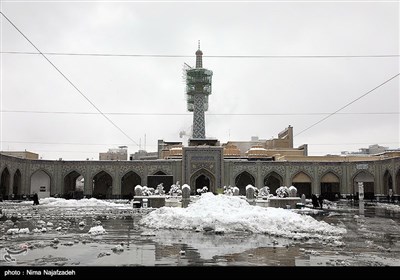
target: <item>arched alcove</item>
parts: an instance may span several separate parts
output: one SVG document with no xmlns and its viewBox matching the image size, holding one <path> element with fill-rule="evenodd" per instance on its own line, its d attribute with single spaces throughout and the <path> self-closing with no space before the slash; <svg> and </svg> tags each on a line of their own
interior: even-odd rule
<svg viewBox="0 0 400 280">
<path fill-rule="evenodd" d="M 96 174 L 93 178 L 93 197 L 101 199 L 110 198 L 112 198 L 112 185 L 113 181 L 111 175 L 104 171 L 100 171 L 100 172 Z"/>
<path fill-rule="evenodd" d="M 298 196 L 302 197 L 302 194 L 305 194 L 306 198 L 311 198 L 312 191 L 311 188 L 311 182 L 312 182 L 311 178 L 307 174 L 303 172 L 298 172 L 292 179 L 292 185 L 297 188 L 297 192 Z"/>
<path fill-rule="evenodd" d="M 249 185 L 255 186 L 255 178 L 251 174 L 246 171 L 244 171 L 242 172 L 236 176 L 235 181 L 235 186 L 239 188 L 239 195 L 246 195 L 246 186 Z"/>
</svg>

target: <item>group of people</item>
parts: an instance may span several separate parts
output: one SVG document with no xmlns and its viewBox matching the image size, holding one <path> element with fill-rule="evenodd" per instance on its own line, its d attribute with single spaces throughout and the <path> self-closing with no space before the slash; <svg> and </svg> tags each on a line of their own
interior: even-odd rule
<svg viewBox="0 0 400 280">
<path fill-rule="evenodd" d="M 319 195 L 318 197 L 314 194 L 312 194 L 312 202 L 313 208 L 318 208 L 319 206 L 322 210 L 323 203 L 323 199 L 324 200 L 322 195 Z"/>
</svg>

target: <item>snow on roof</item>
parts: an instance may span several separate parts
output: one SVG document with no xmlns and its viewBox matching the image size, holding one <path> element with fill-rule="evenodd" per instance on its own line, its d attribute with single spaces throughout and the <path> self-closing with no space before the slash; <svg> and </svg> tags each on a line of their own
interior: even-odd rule
<svg viewBox="0 0 400 280">
<path fill-rule="evenodd" d="M 279 208 L 252 206 L 243 199 L 234 196 L 214 195 L 211 193 L 206 193 L 201 196 L 199 200 L 191 204 L 186 208 L 182 208 L 162 207 L 150 213 L 141 219 L 139 223 L 150 228 L 161 229 L 172 229 L 191 230 L 198 229 L 202 230 L 208 227 L 227 233 L 232 232 L 246 232 L 270 234 L 283 237 L 298 238 L 314 238 L 323 239 L 329 241 L 337 241 L 342 235 L 346 233 L 346 229 L 334 226 L 322 221 L 318 221 L 309 216 L 298 214 L 288 210 Z"/>
</svg>

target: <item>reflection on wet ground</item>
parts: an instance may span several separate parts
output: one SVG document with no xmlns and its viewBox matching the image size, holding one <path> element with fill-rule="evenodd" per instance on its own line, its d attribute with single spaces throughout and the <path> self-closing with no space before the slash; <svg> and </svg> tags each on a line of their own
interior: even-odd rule
<svg viewBox="0 0 400 280">
<path fill-rule="evenodd" d="M 336 246 L 319 240 L 308 239 L 300 240 L 251 233 L 219 234 L 173 230 L 156 230 L 144 228 L 138 225 L 140 218 L 147 213 L 132 209 L 128 203 L 118 208 L 101 207 L 35 207 L 28 205 L 23 206 L 18 203 L 3 205 L 3 214 L 0 221 L 0 265 L 47 266 L 106 266 L 185 266 L 189 265 L 246 266 L 400 266 L 400 211 L 398 207 L 387 207 L 383 204 L 367 203 L 363 205 L 351 204 L 346 201 L 340 201 L 335 208 L 310 213 L 315 219 L 347 229 L 347 234 L 342 238 L 343 243 Z M 103 226 L 107 233 L 102 235 L 88 235 L 89 228 L 99 225 Z M 29 234 L 8 234 L 12 228 L 29 228 Z"/>
</svg>

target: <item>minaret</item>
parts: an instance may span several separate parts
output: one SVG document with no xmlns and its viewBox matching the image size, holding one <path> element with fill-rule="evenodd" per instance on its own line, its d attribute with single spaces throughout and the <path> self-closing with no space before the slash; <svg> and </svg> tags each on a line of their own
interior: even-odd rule
<svg viewBox="0 0 400 280">
<path fill-rule="evenodd" d="M 202 68 L 202 56 L 203 54 L 201 50 L 200 49 L 200 39 L 198 42 L 198 49 L 195 54 L 196 54 L 196 68 Z"/>
<path fill-rule="evenodd" d="M 193 113 L 193 130 L 192 139 L 205 139 L 205 113 L 208 109 L 208 97 L 211 93 L 211 87 L 212 71 L 203 68 L 202 61 L 202 57 L 203 53 L 200 49 L 200 40 L 198 44 L 198 49 L 195 54 L 196 54 L 196 68 L 190 68 L 186 70 L 186 83 L 187 105 L 188 110 Z"/>
</svg>

